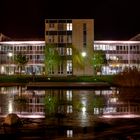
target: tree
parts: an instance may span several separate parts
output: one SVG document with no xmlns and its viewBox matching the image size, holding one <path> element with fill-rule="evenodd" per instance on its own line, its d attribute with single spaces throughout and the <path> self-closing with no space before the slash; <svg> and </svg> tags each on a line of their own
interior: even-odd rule
<svg viewBox="0 0 140 140">
<path fill-rule="evenodd" d="M 58 65 L 61 61 L 62 60 L 61 57 L 58 52 L 55 46 L 51 44 L 48 44 L 45 48 L 45 60 L 44 58 L 45 62 L 45 72 L 46 74 L 50 74 L 52 70 L 56 68 L 57 66 L 58 68 Z"/>
<path fill-rule="evenodd" d="M 28 57 L 27 59 L 26 55 L 20 53 L 16 55 L 14 60 L 15 60 L 16 65 L 17 63 L 19 74 L 21 75 L 22 68 L 28 63 Z"/>
<path fill-rule="evenodd" d="M 96 75 L 98 73 L 96 72 L 101 72 L 101 69 L 103 65 L 107 64 L 107 62 L 106 57 L 104 51 L 100 50 L 96 50 L 98 51 L 94 51 L 93 54 L 91 61 L 93 67 Z"/>
<path fill-rule="evenodd" d="M 73 66 L 74 68 L 78 68 L 83 69 L 84 67 L 84 59 L 81 54 L 79 50 L 74 46 L 70 46 L 71 49 L 72 47 L 72 60 Z"/>
<path fill-rule="evenodd" d="M 54 96 L 45 96 L 44 102 L 45 104 L 45 114 L 48 116 L 53 116 L 57 113 L 57 109 L 59 105 L 58 102 L 59 104 L 58 99 L 58 98 Z"/>
</svg>

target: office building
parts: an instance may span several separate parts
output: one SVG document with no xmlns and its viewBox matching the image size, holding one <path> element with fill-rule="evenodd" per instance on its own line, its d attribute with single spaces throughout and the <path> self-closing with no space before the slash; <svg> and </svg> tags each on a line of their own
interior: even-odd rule
<svg viewBox="0 0 140 140">
<path fill-rule="evenodd" d="M 17 64 L 16 64 L 14 60 L 16 55 L 20 53 L 26 56 L 27 59 L 28 57 L 28 62 L 22 70 L 22 73 L 25 74 L 33 74 L 31 73 L 35 72 L 35 74 L 43 74 L 44 62 L 44 52 L 45 42 L 43 41 L 3 41 L 1 42 L 0 43 L 0 74 L 9 74 L 9 75 L 13 74 L 17 74 L 19 73 Z"/>
<path fill-rule="evenodd" d="M 88 51 L 92 51 L 93 50 L 94 32 L 94 20 L 92 19 L 46 19 L 45 22 L 45 43 L 46 45 L 50 44 L 55 45 L 55 46 L 59 53 L 63 58 L 63 63 L 62 63 L 54 70 L 52 67 L 52 71 L 48 74 L 53 75 L 61 75 L 65 76 L 70 75 L 93 75 L 93 71 L 92 67 L 85 62 L 84 68 L 82 69 L 73 66 L 74 61 L 72 58 L 73 53 L 72 50 L 71 46 L 75 47 L 81 54 L 84 53 L 84 55 L 83 57 L 87 57 L 85 55 L 88 55 L 87 49 Z M 86 62 L 86 58 L 85 59 Z"/>
<path fill-rule="evenodd" d="M 140 34 L 139 34 L 127 41 L 96 40 L 94 40 L 94 19 L 45 19 L 45 39 L 42 41 L 34 41 L 36 40 L 28 41 L 10 41 L 12 39 L 0 33 L 0 74 L 18 74 L 18 67 L 14 60 L 15 56 L 20 53 L 24 55 L 28 58 L 28 62 L 22 70 L 22 74 L 31 74 L 35 73 L 36 75 L 40 75 L 45 74 L 45 62 L 44 64 L 45 56 L 45 49 L 48 44 L 54 45 L 59 54 L 63 59 L 63 60 L 55 69 L 51 69 L 50 73 L 47 74 L 50 76 L 66 76 L 75 75 L 73 76 L 82 75 L 93 75 L 93 69 L 91 65 L 87 61 L 86 57 L 89 56 L 88 52 L 93 52 L 97 50 L 102 50 L 106 53 L 107 64 L 102 67 L 101 74 L 115 74 L 122 71 L 126 67 L 136 67 L 140 70 Z M 84 64 L 84 68 L 76 67 L 73 65 L 74 61 L 72 58 L 73 54 L 73 49 L 72 51 L 71 45 L 75 47 L 81 55 L 84 54 L 82 59 L 85 59 Z"/>
<path fill-rule="evenodd" d="M 102 74 L 106 75 L 107 74 L 115 74 L 119 72 L 123 71 L 124 68 L 129 67 L 138 67 L 136 68 L 140 69 L 140 41 L 94 41 L 94 50 L 103 50 L 105 52 L 107 61 L 107 65 L 103 66 L 102 69 Z"/>
</svg>

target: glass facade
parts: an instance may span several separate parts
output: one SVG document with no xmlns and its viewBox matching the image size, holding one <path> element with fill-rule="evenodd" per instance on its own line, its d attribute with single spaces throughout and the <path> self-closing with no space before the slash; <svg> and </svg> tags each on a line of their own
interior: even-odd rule
<svg viewBox="0 0 140 140">
<path fill-rule="evenodd" d="M 137 67 L 139 70 L 140 66 L 140 41 L 94 41 L 94 50 L 103 50 L 105 52 L 107 61 L 108 62 L 107 66 L 102 67 L 102 74 L 115 74 L 122 71 L 125 67 Z"/>
<path fill-rule="evenodd" d="M 45 42 L 43 41 L 10 41 L 6 42 L 0 42 L 0 74 L 9 74 L 9 75 L 13 74 L 17 74 L 18 72 L 18 67 L 14 60 L 16 55 L 20 54 L 18 53 L 25 55 L 28 60 L 28 62 L 26 66 L 22 69 L 22 73 L 25 74 L 32 74 L 34 72 L 36 74 L 43 74 L 44 60 L 44 52 Z"/>
<path fill-rule="evenodd" d="M 31 74 L 34 72 L 39 75 L 44 74 L 44 55 L 45 41 L 18 41 L 12 42 L 14 41 L 11 41 L 7 42 L 0 42 L 0 74 L 9 74 L 9 75 L 18 73 L 17 66 L 14 61 L 14 56 L 20 53 L 25 54 L 29 61 L 23 70 L 22 71 L 23 74 Z M 102 67 L 102 74 L 106 75 L 107 74 L 115 74 L 121 71 L 126 67 L 135 67 L 140 68 L 140 41 L 94 41 L 94 46 L 93 51 L 96 50 L 102 50 L 105 52 L 107 61 L 107 65 Z M 72 75 L 72 69 L 73 71 L 72 65 L 72 61 L 73 60 L 69 59 L 63 64 L 61 63 L 58 68 L 58 75 L 64 74 L 66 72 L 67 75 Z M 57 49 L 58 49 L 60 55 L 63 56 L 72 56 L 72 48 L 66 47 L 68 43 L 63 43 L 59 44 Z M 55 73 L 53 67 L 51 73 L 51 75 Z"/>
</svg>

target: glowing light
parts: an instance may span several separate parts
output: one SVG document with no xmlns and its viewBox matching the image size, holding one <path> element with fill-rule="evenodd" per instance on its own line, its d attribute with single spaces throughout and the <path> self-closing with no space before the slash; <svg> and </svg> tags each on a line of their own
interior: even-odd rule
<svg viewBox="0 0 140 140">
<path fill-rule="evenodd" d="M 82 107 L 82 112 L 85 113 L 86 111 L 86 107 Z"/>
<path fill-rule="evenodd" d="M 84 58 L 87 54 L 86 53 L 86 52 L 83 52 L 81 53 Z"/>
<path fill-rule="evenodd" d="M 72 90 L 67 90 L 66 92 L 66 96 L 68 101 L 72 101 Z"/>
<path fill-rule="evenodd" d="M 73 137 L 73 130 L 67 130 L 67 137 Z"/>
<path fill-rule="evenodd" d="M 11 41 L 7 42 L 1 42 L 0 44 L 5 44 L 18 45 L 22 45 L 25 44 L 23 45 L 30 44 L 41 44 L 45 45 L 45 41 Z"/>
<path fill-rule="evenodd" d="M 136 118 L 140 117 L 140 115 L 131 114 L 127 114 L 125 115 L 104 115 L 100 118 L 104 117 L 102 118 Z"/>
<path fill-rule="evenodd" d="M 107 40 L 105 41 L 102 40 L 98 41 L 94 41 L 94 44 L 100 43 L 101 45 L 101 43 L 106 44 L 114 44 L 112 43 L 117 44 L 115 43 L 122 44 L 135 44 L 140 43 L 140 41 L 119 41 Z"/>
<path fill-rule="evenodd" d="M 8 55 L 10 57 L 14 56 L 13 55 L 13 53 L 9 52 Z"/>
<path fill-rule="evenodd" d="M 110 102 L 115 103 L 118 101 L 118 98 L 110 98 Z"/>
<path fill-rule="evenodd" d="M 19 115 L 16 111 L 15 113 L 19 116 L 17 117 L 24 118 L 45 118 L 45 115 L 41 114 L 43 115 L 28 115 L 24 114 L 26 115 L 21 115 L 19 112 Z M 6 117 L 6 115 L 0 115 L 0 117 Z"/>
<path fill-rule="evenodd" d="M 45 115 L 34 115 L 36 114 L 32 115 L 19 115 L 21 114 L 17 115 L 22 118 L 45 118 Z"/>
<path fill-rule="evenodd" d="M 104 109 L 103 107 L 103 112 L 104 114 L 115 113 L 117 112 L 116 109 L 117 111 L 116 107 L 105 107 Z"/>
<path fill-rule="evenodd" d="M 1 73 L 2 73 L 6 72 L 4 70 L 4 66 L 2 66 L 1 69 Z"/>
<path fill-rule="evenodd" d="M 13 112 L 13 107 L 11 99 L 9 102 L 8 108 L 8 112 L 11 113 Z"/>
<path fill-rule="evenodd" d="M 51 80 L 51 78 L 48 78 L 48 80 Z"/>
</svg>

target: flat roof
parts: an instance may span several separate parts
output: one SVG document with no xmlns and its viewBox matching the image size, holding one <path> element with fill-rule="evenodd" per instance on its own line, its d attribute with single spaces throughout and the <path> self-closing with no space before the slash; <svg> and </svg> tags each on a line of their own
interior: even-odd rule
<svg viewBox="0 0 140 140">
<path fill-rule="evenodd" d="M 4 44 L 13 45 L 22 45 L 31 44 L 33 45 L 36 44 L 34 45 L 39 44 L 44 44 L 45 46 L 45 41 L 2 41 L 4 42 L 0 42 L 0 44 Z"/>
<path fill-rule="evenodd" d="M 106 44 L 139 44 L 140 42 L 140 41 L 120 41 L 106 40 L 97 40 L 99 41 L 94 41 L 94 45 L 95 43 Z"/>
</svg>

